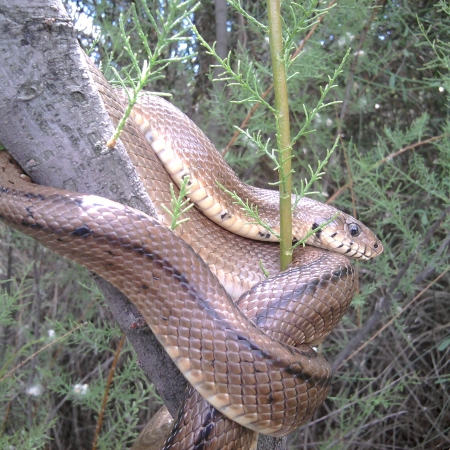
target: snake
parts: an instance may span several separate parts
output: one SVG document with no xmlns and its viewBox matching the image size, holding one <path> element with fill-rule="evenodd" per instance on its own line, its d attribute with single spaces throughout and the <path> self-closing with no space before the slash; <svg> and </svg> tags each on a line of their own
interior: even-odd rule
<svg viewBox="0 0 450 450">
<path fill-rule="evenodd" d="M 309 419 L 325 400 L 329 392 L 332 374 L 328 362 L 312 348 L 321 343 L 343 317 L 355 291 L 356 277 L 349 258 L 370 259 L 382 253 L 383 245 L 371 230 L 351 216 L 329 205 L 307 198 L 293 199 L 294 239 L 300 240 L 307 236 L 306 247 L 295 248 L 293 264 L 286 271 L 280 272 L 277 241 L 279 196 L 276 192 L 253 187 L 241 182 L 201 130 L 175 106 L 155 95 L 144 95 L 134 107 L 120 137 L 155 206 L 157 217 L 151 217 L 138 210 L 101 197 L 37 185 L 27 180 L 5 151 L 0 153 L 0 220 L 37 240 L 53 251 L 86 267 L 116 286 L 134 303 L 157 338 L 191 386 L 172 429 L 162 445 L 162 449 L 254 449 L 258 433 L 279 437 L 292 432 Z M 96 85 L 113 123 L 118 123 L 126 106 L 126 93 L 112 88 L 88 58 L 85 70 Z M 172 231 L 170 227 L 171 184 L 180 185 L 188 177 L 189 200 L 196 206 L 188 213 L 188 220 Z M 252 223 L 222 186 L 255 207 L 268 228 Z M 272 276 L 268 279 L 260 268 L 261 260 Z"/>
</svg>

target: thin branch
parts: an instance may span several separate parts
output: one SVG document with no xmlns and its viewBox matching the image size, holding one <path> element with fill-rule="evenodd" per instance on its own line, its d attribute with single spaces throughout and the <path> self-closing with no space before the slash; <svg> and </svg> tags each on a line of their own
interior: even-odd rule
<svg viewBox="0 0 450 450">
<path fill-rule="evenodd" d="M 98 419 L 93 442 L 92 450 L 97 450 L 98 446 L 98 441 L 101 428 L 106 407 L 108 400 L 110 387 L 112 383 L 115 371 L 122 348 L 125 341 L 126 336 L 127 335 L 123 334 L 120 340 L 115 353 L 114 359 L 111 366 L 109 373 L 101 406 Z"/>
<path fill-rule="evenodd" d="M 240 130 L 246 128 L 251 118 L 260 106 L 260 104 L 258 101 L 252 108 L 236 131 L 225 148 L 222 152 L 222 156 L 225 156 L 230 149 L 234 144 L 240 134 Z M 315 31 L 319 25 L 323 20 L 326 14 L 325 12 L 318 18 L 316 23 L 311 29 L 306 36 L 302 41 L 290 58 L 291 60 L 295 59 L 302 50 L 306 44 L 313 35 Z M 272 83 L 261 96 L 264 100 L 273 89 L 274 85 Z M 329 2 L 325 8 L 327 10 L 332 7 L 336 0 L 333 0 Z"/>
<path fill-rule="evenodd" d="M 288 97 L 286 74 L 286 62 L 283 56 L 284 51 L 283 46 L 281 8 L 280 0 L 267 0 L 269 31 L 270 50 L 272 65 L 275 94 L 275 114 L 277 133 L 279 184 L 280 204 L 280 270 L 285 270 L 292 261 L 292 214 L 291 205 L 292 183 L 292 168 L 291 164 L 292 150 L 290 134 L 290 129 Z"/>
</svg>

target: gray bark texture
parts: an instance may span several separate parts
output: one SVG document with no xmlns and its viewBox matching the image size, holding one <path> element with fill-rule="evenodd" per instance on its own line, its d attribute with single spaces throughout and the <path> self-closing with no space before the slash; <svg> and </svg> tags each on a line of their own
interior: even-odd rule
<svg viewBox="0 0 450 450">
<path fill-rule="evenodd" d="M 35 182 L 54 187 L 98 195 L 138 208 L 153 216 L 154 210 L 142 184 L 120 141 L 112 151 L 104 145 L 113 133 L 113 127 L 95 86 L 89 77 L 82 51 L 79 47 L 70 19 L 59 0 L 0 0 L 0 143 L 8 150 Z M 136 351 L 140 365 L 159 393 L 171 414 L 175 415 L 182 400 L 186 381 L 149 329 L 137 326 L 141 321 L 138 311 L 118 290 L 102 279 L 96 278 L 98 283 L 116 320 Z M 281 450 L 286 448 L 285 439 L 260 437 L 258 450 Z"/>
<path fill-rule="evenodd" d="M 223 59 L 227 58 L 228 50 L 228 44 L 227 21 L 227 4 L 226 0 L 214 0 L 215 8 L 215 14 L 216 36 L 216 46 L 215 48 L 218 56 Z M 222 91 L 225 85 L 225 81 L 214 81 L 213 85 L 216 91 Z M 218 79 L 220 74 L 223 72 L 223 68 L 215 67 L 213 73 L 213 78 Z"/>
</svg>

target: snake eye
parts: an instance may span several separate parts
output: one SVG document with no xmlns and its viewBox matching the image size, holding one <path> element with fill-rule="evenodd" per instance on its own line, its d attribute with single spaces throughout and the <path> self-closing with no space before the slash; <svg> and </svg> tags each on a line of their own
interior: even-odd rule
<svg viewBox="0 0 450 450">
<path fill-rule="evenodd" d="M 352 237 L 358 237 L 361 231 L 360 227 L 356 224 L 354 223 L 352 223 L 348 225 L 349 231 Z"/>
</svg>

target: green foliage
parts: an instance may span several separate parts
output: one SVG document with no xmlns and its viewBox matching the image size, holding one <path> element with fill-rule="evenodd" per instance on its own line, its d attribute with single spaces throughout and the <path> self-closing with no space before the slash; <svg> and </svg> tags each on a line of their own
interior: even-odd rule
<svg viewBox="0 0 450 450">
<path fill-rule="evenodd" d="M 172 220 L 171 225 L 171 229 L 173 230 L 182 223 L 188 221 L 189 218 L 180 219 L 180 217 L 191 209 L 195 205 L 185 197 L 189 194 L 188 189 L 189 180 L 189 176 L 184 177 L 179 190 L 179 194 L 177 197 L 174 191 L 172 183 L 170 186 L 170 190 L 172 198 L 171 203 L 172 211 L 171 211 L 163 205 L 162 206 L 165 211 L 171 216 Z"/>
<path fill-rule="evenodd" d="M 96 418 L 105 390 L 106 382 L 117 342 L 121 335 L 108 310 L 102 307 L 101 295 L 86 271 L 58 258 L 29 239 L 8 231 L 1 226 L 2 255 L 9 255 L 9 262 L 15 275 L 2 283 L 0 294 L 0 325 L 2 344 L 0 352 L 0 448 L 36 449 L 50 448 L 61 440 L 58 429 L 67 417 L 72 417 L 75 423 L 65 435 L 80 448 L 86 448 L 92 440 L 95 426 L 90 423 L 91 418 Z M 157 398 L 153 389 L 137 365 L 130 345 L 125 343 L 110 391 L 99 449 L 127 448 L 137 437 L 137 423 L 144 416 L 149 404 Z M 12 245 L 16 248 L 11 252 L 3 251 Z M 8 260 L 3 258 L 2 263 L 8 265 Z"/>
<path fill-rule="evenodd" d="M 185 39 L 184 30 L 180 32 L 176 30 L 195 10 L 199 4 L 193 5 L 193 1 L 189 1 L 178 3 L 169 2 L 165 16 L 158 8 L 153 15 L 145 1 L 141 1 L 140 4 L 157 37 L 155 45 L 153 49 L 148 45 L 147 38 L 140 23 L 140 18 L 137 13 L 136 6 L 132 4 L 130 10 L 125 16 L 121 14 L 119 19 L 120 35 L 126 53 L 131 61 L 131 68 L 122 68 L 125 79 L 121 77 L 118 70 L 112 65 L 108 66 L 115 74 L 115 80 L 126 92 L 128 99 L 128 104 L 124 114 L 118 124 L 115 132 L 111 140 L 111 146 L 113 147 L 121 132 L 143 88 L 148 84 L 164 77 L 163 71 L 171 62 L 182 62 L 190 56 L 164 58 L 162 53 L 172 44 L 177 44 Z M 140 61 L 130 43 L 130 36 L 127 32 L 125 23 L 131 20 L 134 25 L 134 30 L 137 34 L 147 56 L 140 68 Z"/>
</svg>

